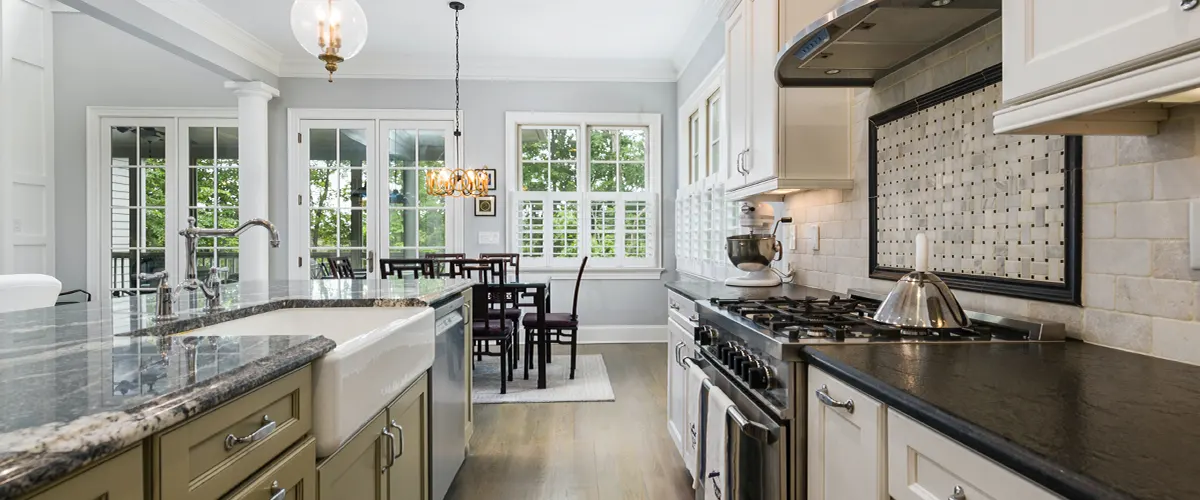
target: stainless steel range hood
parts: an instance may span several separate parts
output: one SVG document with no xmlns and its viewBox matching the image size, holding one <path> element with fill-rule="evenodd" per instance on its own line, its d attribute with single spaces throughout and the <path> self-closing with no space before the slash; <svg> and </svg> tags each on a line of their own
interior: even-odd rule
<svg viewBox="0 0 1200 500">
<path fill-rule="evenodd" d="M 1000 16 L 1002 0 L 845 0 L 841 5 L 802 29 L 777 56 L 776 78 L 781 87 L 871 87 L 879 79 Z"/>
</svg>

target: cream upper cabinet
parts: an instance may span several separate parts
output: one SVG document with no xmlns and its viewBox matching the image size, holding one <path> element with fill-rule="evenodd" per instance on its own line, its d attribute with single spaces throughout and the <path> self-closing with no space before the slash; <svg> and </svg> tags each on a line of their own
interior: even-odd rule
<svg viewBox="0 0 1200 500">
<path fill-rule="evenodd" d="M 799 190 L 829 188 L 851 188 L 850 149 L 852 90 L 843 88 L 780 89 L 775 77 L 776 58 L 784 43 L 801 28 L 834 8 L 839 2 L 835 0 L 743 0 L 726 22 L 727 32 L 726 47 L 730 174 L 726 187 L 730 199 L 743 199 L 758 195 L 782 195 Z"/>
<path fill-rule="evenodd" d="M 1190 2 L 1177 0 L 1005 0 L 1003 4 L 1003 22 L 1004 102 L 1014 103 L 1049 89 L 1065 86 L 1087 77 L 1119 72 L 1123 66 L 1148 60 L 1161 59 L 1196 49 L 1200 40 L 1200 8 L 1187 11 L 1181 5 Z"/>
<path fill-rule="evenodd" d="M 751 60 L 750 19 L 748 12 L 751 0 L 744 0 L 734 10 L 726 22 L 726 70 L 725 97 L 728 134 L 726 152 L 726 185 L 727 189 L 741 186 L 746 183 L 745 160 L 750 147 L 751 71 Z"/>
<path fill-rule="evenodd" d="M 1155 135 L 1159 124 L 1170 116 L 1163 103 L 1200 103 L 1200 17 L 1200 2 L 1185 0 L 1004 0 L 1002 22 L 1003 38 L 1004 106 L 994 114 L 995 133 L 1093 135 Z"/>
<path fill-rule="evenodd" d="M 808 500 L 839 500 L 850 499 L 873 500 L 888 500 L 886 485 L 886 407 L 816 368 L 810 368 L 807 390 L 808 474 Z"/>
</svg>

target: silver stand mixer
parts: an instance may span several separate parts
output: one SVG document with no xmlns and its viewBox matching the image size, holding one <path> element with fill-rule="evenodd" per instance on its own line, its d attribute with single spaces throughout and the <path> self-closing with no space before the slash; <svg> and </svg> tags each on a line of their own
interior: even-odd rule
<svg viewBox="0 0 1200 500">
<path fill-rule="evenodd" d="M 781 261 L 783 249 L 775 234 L 780 223 L 792 223 L 792 218 L 784 217 L 775 223 L 771 233 L 765 233 L 774 220 L 773 208 L 765 204 L 756 205 L 743 201 L 739 218 L 739 226 L 747 228 L 749 234 L 729 236 L 726 247 L 728 257 L 735 267 L 747 273 L 742 276 L 725 279 L 725 285 L 744 287 L 768 287 L 781 285 L 783 278 L 790 279 L 791 273 L 784 274 L 771 266 L 772 262 Z"/>
</svg>

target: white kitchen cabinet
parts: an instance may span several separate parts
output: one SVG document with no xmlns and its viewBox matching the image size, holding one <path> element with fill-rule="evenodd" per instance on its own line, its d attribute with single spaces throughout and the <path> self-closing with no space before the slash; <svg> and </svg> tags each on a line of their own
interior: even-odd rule
<svg viewBox="0 0 1200 500">
<path fill-rule="evenodd" d="M 888 500 L 885 453 L 887 427 L 885 406 L 816 368 L 810 367 L 808 371 L 807 401 L 808 471 L 808 500 Z"/>
<path fill-rule="evenodd" d="M 851 189 L 850 152 L 852 90 L 843 88 L 780 89 L 775 79 L 776 58 L 785 41 L 805 25 L 832 10 L 839 2 L 835 0 L 743 0 L 727 20 L 726 50 L 730 172 L 726 190 L 730 199 L 745 199 L 760 195 L 780 196 L 797 190 L 831 188 Z"/>
<path fill-rule="evenodd" d="M 668 392 L 668 432 L 682 458 L 684 454 L 684 440 L 688 434 L 684 424 L 686 410 L 685 405 L 686 371 L 682 358 L 694 356 L 694 329 L 697 325 L 695 302 L 676 292 L 668 290 L 668 325 L 669 341 L 667 355 Z"/>
<path fill-rule="evenodd" d="M 952 499 L 989 500 L 1019 499 L 1026 500 L 1048 500 L 1061 498 L 893 409 L 887 410 L 887 447 L 888 493 L 896 500 L 924 500 L 948 498 Z"/>
<path fill-rule="evenodd" d="M 1151 135 L 1157 133 L 1157 123 L 1169 115 L 1160 105 L 1146 103 L 1168 95 L 1171 102 L 1198 102 L 1200 97 L 1194 93 L 1179 94 L 1200 86 L 1200 8 L 1187 8 L 1191 0 L 1003 0 L 1003 31 L 1004 107 L 995 113 L 994 125 L 997 133 L 1048 133 L 1114 135 Z"/>
<path fill-rule="evenodd" d="M 746 185 L 745 164 L 744 160 L 750 148 L 751 75 L 752 71 L 751 30 L 749 12 L 751 0 L 745 0 L 740 2 L 726 21 L 725 56 L 726 72 L 724 89 L 727 130 L 726 153 L 726 189 L 732 189 Z"/>
</svg>

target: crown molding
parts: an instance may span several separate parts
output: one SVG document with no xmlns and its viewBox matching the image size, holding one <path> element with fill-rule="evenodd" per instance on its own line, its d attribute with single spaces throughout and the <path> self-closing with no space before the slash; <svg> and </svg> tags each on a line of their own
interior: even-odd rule
<svg viewBox="0 0 1200 500">
<path fill-rule="evenodd" d="M 677 72 L 671 60 L 630 60 L 543 58 L 463 58 L 461 78 L 465 80 L 534 81 L 676 82 Z M 334 75 L 334 79 L 344 78 L 442 80 L 454 78 L 453 58 L 443 56 L 391 55 L 393 56 L 358 57 L 345 61 Z M 279 77 L 328 78 L 322 63 L 314 58 L 285 57 L 280 67 Z"/>
<path fill-rule="evenodd" d="M 51 12 L 58 13 L 78 13 L 79 11 L 71 7 L 65 5 L 61 3 L 56 0 L 50 0 L 49 4 L 49 8 Z"/>
<path fill-rule="evenodd" d="M 283 59 L 282 53 L 196 0 L 135 0 L 150 9 L 188 29 L 274 75 L 280 75 L 280 66 Z"/>
</svg>

